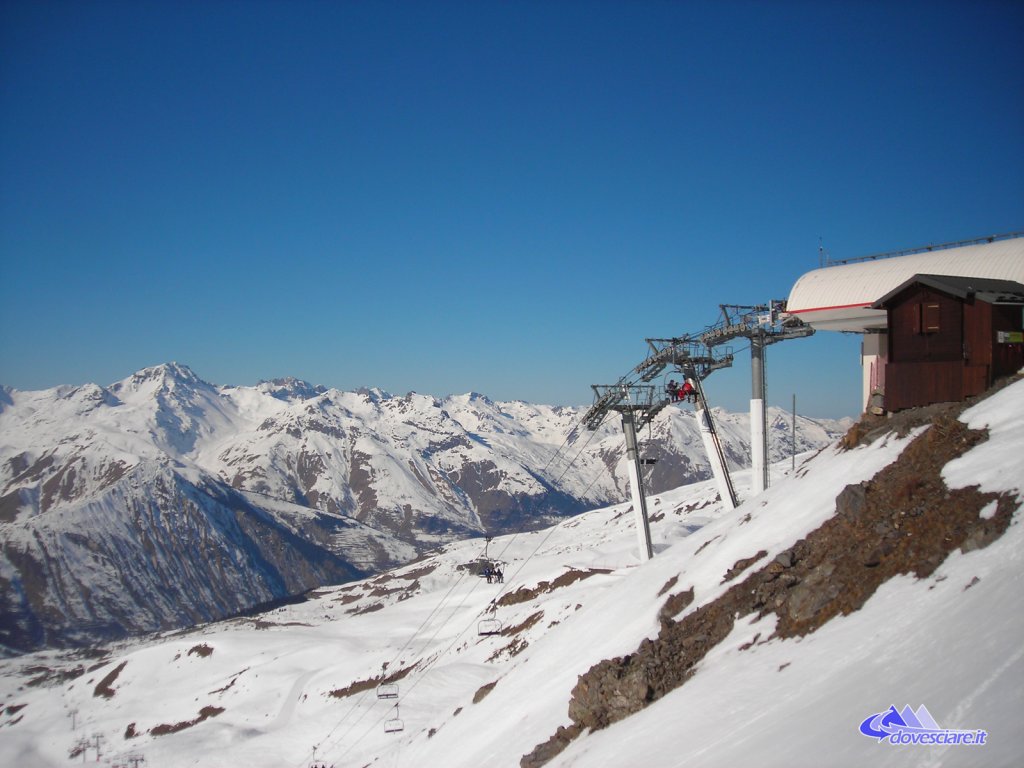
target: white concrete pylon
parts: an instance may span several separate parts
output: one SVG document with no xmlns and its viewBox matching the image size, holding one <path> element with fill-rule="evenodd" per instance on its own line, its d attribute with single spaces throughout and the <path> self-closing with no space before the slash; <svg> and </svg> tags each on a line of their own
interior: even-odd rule
<svg viewBox="0 0 1024 768">
<path fill-rule="evenodd" d="M 750 338 L 752 387 L 752 397 L 750 403 L 750 419 L 752 482 L 752 495 L 756 495 L 764 491 L 768 486 L 767 445 L 767 428 L 764 403 L 765 375 L 764 357 L 765 351 L 764 337 L 756 333 Z"/>
</svg>

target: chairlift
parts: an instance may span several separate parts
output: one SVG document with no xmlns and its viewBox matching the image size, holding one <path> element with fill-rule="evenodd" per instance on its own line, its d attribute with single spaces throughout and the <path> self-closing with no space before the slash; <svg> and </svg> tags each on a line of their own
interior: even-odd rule
<svg viewBox="0 0 1024 768">
<path fill-rule="evenodd" d="M 483 619 L 478 624 L 478 635 L 483 636 L 491 636 L 500 634 L 502 630 L 502 623 L 497 619 L 492 617 Z"/>
<path fill-rule="evenodd" d="M 382 683 L 377 688 L 377 699 L 397 699 L 399 694 L 399 686 L 395 683 Z"/>
<path fill-rule="evenodd" d="M 478 622 L 478 635 L 483 636 L 490 636 L 500 634 L 503 628 L 501 622 L 495 617 L 496 611 L 496 606 L 493 599 L 485 612 L 485 617 Z"/>
<path fill-rule="evenodd" d="M 673 388 L 668 387 L 670 381 L 674 383 L 677 372 L 673 370 L 668 370 L 662 377 L 662 391 L 666 399 L 672 404 L 677 402 Z"/>
<path fill-rule="evenodd" d="M 491 565 L 491 561 L 486 558 L 480 557 L 465 563 L 459 564 L 457 570 L 467 570 L 471 575 L 483 577 L 487 569 Z"/>
<path fill-rule="evenodd" d="M 662 380 L 662 388 L 671 405 L 679 405 L 694 401 L 690 398 L 696 398 L 698 391 L 698 383 L 700 379 L 698 372 L 692 364 L 676 364 L 675 368 L 665 373 Z M 671 380 L 681 389 L 688 380 L 691 382 L 692 391 L 682 398 L 677 399 L 677 395 L 673 393 L 668 385 Z M 676 377 L 681 377 L 677 382 Z"/>
<path fill-rule="evenodd" d="M 395 713 L 393 718 L 389 719 L 384 722 L 384 729 L 385 733 L 396 733 L 404 731 L 404 723 L 399 716 L 399 706 L 396 702 L 394 706 Z"/>
<path fill-rule="evenodd" d="M 481 557 L 467 563 L 461 564 L 456 567 L 460 570 L 466 570 L 473 575 L 482 578 L 487 578 L 489 573 L 493 579 L 499 573 L 503 573 L 506 562 L 499 560 L 494 560 Z"/>
</svg>

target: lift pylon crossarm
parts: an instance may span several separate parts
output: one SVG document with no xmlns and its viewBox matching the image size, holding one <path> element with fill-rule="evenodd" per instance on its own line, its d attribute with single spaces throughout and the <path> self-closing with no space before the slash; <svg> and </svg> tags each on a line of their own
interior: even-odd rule
<svg viewBox="0 0 1024 768">
<path fill-rule="evenodd" d="M 649 409 L 641 412 L 636 419 L 636 425 L 637 429 L 641 429 L 651 423 L 658 414 L 665 408 L 669 406 L 671 402 L 667 397 L 658 401 Z"/>
<path fill-rule="evenodd" d="M 581 420 L 587 429 L 596 430 L 611 411 L 626 412 L 642 412 L 650 409 L 656 405 L 655 396 L 655 389 L 654 385 L 634 384 L 621 381 L 611 385 L 591 385 L 595 393 L 595 402 Z"/>
<path fill-rule="evenodd" d="M 749 338 L 756 336 L 764 339 L 765 345 L 788 339 L 805 337 L 813 334 L 814 330 L 799 319 L 785 312 L 786 302 L 782 300 L 773 300 L 767 304 L 757 305 L 719 305 L 722 313 L 722 321 L 706 330 L 698 337 L 701 342 L 711 347 L 730 342 L 738 338 Z"/>
<path fill-rule="evenodd" d="M 617 385 L 591 385 L 595 395 L 594 403 L 584 416 L 582 422 L 586 428 L 592 431 L 597 429 L 609 413 L 623 398 L 623 387 L 629 385 L 624 385 L 621 380 Z"/>
<path fill-rule="evenodd" d="M 692 356 L 690 348 L 696 344 L 689 336 L 676 338 L 660 339 L 646 339 L 651 351 L 648 357 L 634 368 L 634 372 L 638 374 L 643 382 L 653 381 L 669 365 L 675 364 L 678 359 Z"/>
<path fill-rule="evenodd" d="M 712 372 L 732 365 L 733 355 L 731 348 L 720 350 L 714 349 L 703 342 L 688 336 L 674 339 L 647 339 L 648 344 L 653 350 L 651 355 L 634 369 L 643 381 L 648 382 L 656 378 L 667 366 L 672 366 L 687 376 L 704 379 Z"/>
</svg>

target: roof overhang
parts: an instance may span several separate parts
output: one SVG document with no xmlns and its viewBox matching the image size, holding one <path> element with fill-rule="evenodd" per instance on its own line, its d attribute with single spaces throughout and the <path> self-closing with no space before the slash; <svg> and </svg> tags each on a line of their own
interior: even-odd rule
<svg viewBox="0 0 1024 768">
<path fill-rule="evenodd" d="M 913 286 L 921 285 L 967 302 L 978 300 L 991 304 L 1006 304 L 1013 305 L 1024 304 L 1024 284 L 1014 281 L 961 276 L 918 274 L 910 278 L 873 303 L 874 308 L 883 309 L 896 297 Z"/>
<path fill-rule="evenodd" d="M 968 274 L 973 280 L 988 279 L 1024 283 L 1024 237 L 1014 236 L 1005 239 L 936 251 L 823 267 L 804 274 L 793 285 L 787 303 L 787 312 L 817 330 L 826 330 L 864 333 L 885 330 L 887 326 L 886 312 L 875 304 L 916 275 L 949 276 L 960 278 Z"/>
<path fill-rule="evenodd" d="M 873 309 L 870 303 L 839 306 L 813 307 L 787 313 L 799 319 L 817 330 L 824 330 L 846 332 L 863 332 L 877 330 L 884 330 L 887 326 L 887 316 L 885 310 Z"/>
</svg>

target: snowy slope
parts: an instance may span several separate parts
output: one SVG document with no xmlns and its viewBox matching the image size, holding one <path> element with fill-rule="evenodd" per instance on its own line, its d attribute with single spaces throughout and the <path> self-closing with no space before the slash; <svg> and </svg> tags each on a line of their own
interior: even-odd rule
<svg viewBox="0 0 1024 768">
<path fill-rule="evenodd" d="M 568 710 L 577 682 L 600 661 L 630 654 L 660 631 L 659 612 L 671 596 L 694 590 L 681 619 L 715 603 L 735 584 L 833 518 L 843 489 L 875 478 L 929 431 L 920 426 L 901 439 L 892 434 L 850 450 L 832 448 L 804 458 L 796 473 L 732 511 L 723 511 L 709 482 L 665 492 L 651 502 L 656 558 L 638 567 L 631 516 L 623 504 L 587 513 L 549 529 L 493 539 L 487 554 L 505 563 L 505 584 L 490 584 L 460 568 L 483 553 L 482 540 L 453 543 L 429 558 L 365 581 L 322 590 L 306 603 L 85 655 L 39 653 L 0 663 L 0 761 L 9 765 L 48 766 L 97 757 L 95 746 L 77 750 L 82 738 L 100 734 L 100 757 L 114 765 L 134 754 L 157 766 L 233 766 L 384 765 L 513 766 L 570 720 Z M 1021 604 L 1024 539 L 1018 508 L 1001 537 L 965 552 L 957 548 L 926 577 L 897 576 L 888 580 L 857 610 L 800 637 L 773 637 L 776 615 L 746 616 L 699 662 L 690 680 L 642 710 L 599 731 L 584 732 L 548 763 L 552 766 L 708 766 L 1017 765 L 1024 746 L 1019 724 L 1024 684 L 1024 614 Z M 946 465 L 942 475 L 950 488 L 980 484 L 983 490 L 1014 493 L 1019 507 L 1024 475 L 1024 381 L 973 407 L 961 417 L 972 428 L 988 427 L 990 437 Z M 862 721 L 893 706 L 926 707 L 942 727 L 987 730 L 985 746 L 890 746 L 857 732 Z M 374 691 L 385 663 L 398 688 L 398 699 L 379 699 Z M 493 614 L 506 634 L 479 636 L 480 622 Z M 385 734 L 385 724 L 400 717 L 402 732 Z M 980 512 L 982 520 L 997 516 L 992 504 Z M 757 563 L 742 563 L 763 550 Z"/>
</svg>

